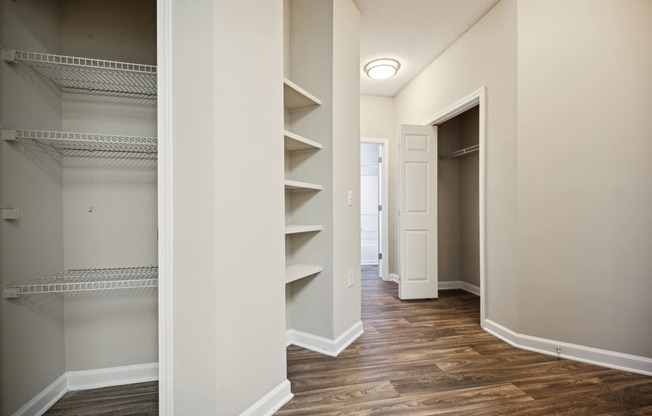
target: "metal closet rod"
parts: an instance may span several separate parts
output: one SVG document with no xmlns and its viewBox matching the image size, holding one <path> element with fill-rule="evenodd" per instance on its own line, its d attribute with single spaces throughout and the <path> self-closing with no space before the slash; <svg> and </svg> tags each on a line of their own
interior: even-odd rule
<svg viewBox="0 0 652 416">
<path fill-rule="evenodd" d="M 446 159 L 462 157 L 470 155 L 479 151 L 479 145 L 477 144 L 461 149 L 457 150 L 446 155 L 442 156 L 442 159 Z"/>
</svg>

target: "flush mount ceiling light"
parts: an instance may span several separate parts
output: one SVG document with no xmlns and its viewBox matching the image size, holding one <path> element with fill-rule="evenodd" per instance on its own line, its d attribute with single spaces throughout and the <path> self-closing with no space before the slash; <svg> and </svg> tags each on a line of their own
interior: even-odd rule
<svg viewBox="0 0 652 416">
<path fill-rule="evenodd" d="M 400 67 L 400 63 L 396 60 L 387 58 L 377 59 L 370 62 L 366 65 L 364 69 L 367 74 L 370 78 L 380 80 L 389 78 L 395 75 Z"/>
</svg>

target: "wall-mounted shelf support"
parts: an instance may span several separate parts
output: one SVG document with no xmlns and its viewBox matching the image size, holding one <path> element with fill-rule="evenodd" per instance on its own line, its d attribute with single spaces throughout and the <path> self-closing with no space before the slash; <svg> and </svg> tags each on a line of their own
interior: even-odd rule
<svg viewBox="0 0 652 416">
<path fill-rule="evenodd" d="M 50 81 L 63 92 L 103 94 L 132 97 L 156 98 L 157 92 L 157 70 L 156 66 L 86 58 L 2 49 L 2 60 L 9 63 L 22 63 L 29 66 L 46 79 Z"/>
<path fill-rule="evenodd" d="M 17 298 L 22 295 L 56 293 L 123 289 L 146 288 L 158 287 L 158 267 L 131 267 L 129 268 L 107 268 L 85 269 L 73 269 L 50 276 L 38 278 L 28 282 L 17 285 L 8 285 L 3 288 L 3 298 Z"/>
<path fill-rule="evenodd" d="M 15 220 L 19 219 L 19 212 L 18 207 L 8 206 L 2 206 L 1 208 L 0 206 L 1 218 L 4 220 Z"/>
<path fill-rule="evenodd" d="M 128 153 L 140 153 L 155 154 L 157 151 L 157 139 L 153 137 L 127 136 L 100 134 L 46 131 L 40 130 L 14 129 L 2 129 L 2 139 L 8 141 L 32 140 L 48 144 L 61 151 L 94 151 Z"/>
</svg>

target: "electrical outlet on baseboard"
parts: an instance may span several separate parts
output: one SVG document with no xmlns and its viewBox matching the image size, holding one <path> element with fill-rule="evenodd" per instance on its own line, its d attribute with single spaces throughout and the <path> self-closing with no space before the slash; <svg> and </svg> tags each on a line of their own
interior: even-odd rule
<svg viewBox="0 0 652 416">
<path fill-rule="evenodd" d="M 348 274 L 348 287 L 352 287 L 354 284 L 354 271 L 353 269 L 349 269 Z"/>
</svg>

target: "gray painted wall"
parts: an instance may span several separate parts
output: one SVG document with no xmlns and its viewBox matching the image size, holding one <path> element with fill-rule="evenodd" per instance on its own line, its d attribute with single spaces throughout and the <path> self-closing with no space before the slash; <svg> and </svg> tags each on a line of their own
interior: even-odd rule
<svg viewBox="0 0 652 416">
<path fill-rule="evenodd" d="M 527 0 L 518 3 L 518 132 L 518 332 L 652 358 L 652 301 L 652 167 L 652 100 L 652 2 L 645 0 L 618 2 L 605 0 Z"/>
<path fill-rule="evenodd" d="M 479 152 L 459 159 L 460 164 L 461 214 L 461 248 L 462 252 L 461 271 L 461 281 L 480 287 L 480 281 L 479 223 Z M 479 139 L 479 107 L 475 107 L 458 116 L 461 117 L 460 135 L 462 148 L 477 144 Z"/>
<path fill-rule="evenodd" d="M 153 266 L 157 264 L 157 182 L 156 159 L 139 156 L 98 156 L 86 153 L 64 157 L 63 215 L 64 229 L 64 268 Z M 66 370 L 73 371 L 158 362 L 157 318 L 157 289 L 142 289 L 133 291 L 111 291 L 65 294 L 66 335 Z M 61 8 L 62 36 L 62 52 L 70 55 L 148 64 L 156 64 L 156 2 L 151 0 L 141 1 L 99 1 L 63 0 Z M 68 131 L 150 136 L 156 136 L 156 101 L 65 94 L 63 98 L 62 129 Z"/>
<path fill-rule="evenodd" d="M 649 123 L 652 61 L 651 2 L 643 0 L 625 2 L 578 0 L 568 1 L 528 0 L 516 1 L 503 0 L 412 82 L 396 98 L 398 122 L 416 124 L 480 87 L 487 87 L 487 195 L 487 318 L 519 333 L 652 358 L 652 332 L 649 322 L 652 265 L 649 254 L 652 243 L 652 190 L 651 128 Z"/>
<path fill-rule="evenodd" d="M 462 257 L 462 236 L 461 229 L 462 225 L 461 198 L 462 191 L 461 184 L 460 159 L 445 159 L 439 161 L 438 166 L 437 202 L 438 226 L 438 281 L 461 281 Z M 439 155 L 445 155 L 463 147 L 460 138 L 460 117 L 456 117 L 439 125 L 437 131 L 438 149 Z"/>
<path fill-rule="evenodd" d="M 197 1 L 173 0 L 172 5 L 172 48 L 174 173 L 173 255 L 174 267 L 174 378 L 176 414 L 200 414 L 239 415 L 286 379 L 285 362 L 283 219 L 282 84 L 282 3 L 261 0 L 227 1 Z"/>
<path fill-rule="evenodd" d="M 16 283 L 63 270 L 62 188 L 63 184 L 61 156 L 49 148 L 32 143 L 11 143 L 0 140 L 0 205 L 10 205 L 19 207 L 20 219 L 13 221 L 0 220 L 0 284 Z M 64 310 L 63 297 L 59 295 L 32 295 L 13 300 L 0 299 L 0 414 L 9 416 L 65 372 L 64 341 Z M 60 94 L 24 66 L 0 62 L 0 123 L 4 127 L 61 130 L 61 109 Z M 15 2 L 4 0 L 0 2 L 0 43 L 5 47 L 20 50 L 54 53 L 60 52 L 60 33 L 58 3 L 49 1 L 27 1 Z"/>
<path fill-rule="evenodd" d="M 479 158 L 477 153 L 463 158 L 441 159 L 438 164 L 438 272 L 440 281 L 462 281 L 480 287 L 479 262 L 479 209 L 478 166 Z M 478 124 L 479 116 L 478 107 L 469 110 L 438 126 L 438 150 L 440 155 L 445 155 L 455 151 L 478 143 Z"/>
</svg>

